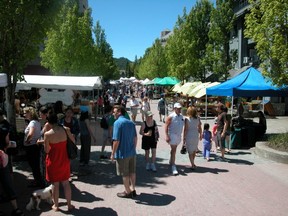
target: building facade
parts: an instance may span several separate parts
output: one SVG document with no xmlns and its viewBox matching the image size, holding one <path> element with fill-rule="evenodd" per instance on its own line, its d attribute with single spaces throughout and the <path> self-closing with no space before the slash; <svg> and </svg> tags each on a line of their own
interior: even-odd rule
<svg viewBox="0 0 288 216">
<path fill-rule="evenodd" d="M 41 65 L 41 58 L 42 57 L 38 56 L 25 67 L 27 68 L 24 68 L 24 74 L 29 75 L 51 75 L 51 72 L 46 68 L 42 66 Z M 79 12 L 80 14 L 84 13 L 85 10 L 88 9 L 88 0 L 78 0 Z M 40 45 L 40 51 L 44 49 L 44 44 Z"/>
<path fill-rule="evenodd" d="M 245 66 L 251 65 L 255 67 L 259 66 L 260 62 L 255 49 L 255 42 L 250 39 L 248 39 L 244 37 L 245 24 L 245 16 L 248 12 L 250 7 L 248 0 L 238 0 L 233 2 L 233 8 L 236 18 L 233 28 L 230 35 L 230 51 L 235 50 L 237 51 L 238 60 L 235 64 L 235 69 L 239 69 Z"/>
</svg>

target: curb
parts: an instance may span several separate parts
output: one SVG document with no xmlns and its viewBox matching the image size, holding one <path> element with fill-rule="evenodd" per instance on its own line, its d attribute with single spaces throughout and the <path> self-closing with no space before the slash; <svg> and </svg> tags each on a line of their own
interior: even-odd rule
<svg viewBox="0 0 288 216">
<path fill-rule="evenodd" d="M 288 153 L 286 152 L 278 151 L 268 147 L 267 144 L 267 142 L 256 142 L 254 152 L 257 155 L 264 158 L 269 159 L 273 161 L 281 163 L 288 164 Z"/>
</svg>

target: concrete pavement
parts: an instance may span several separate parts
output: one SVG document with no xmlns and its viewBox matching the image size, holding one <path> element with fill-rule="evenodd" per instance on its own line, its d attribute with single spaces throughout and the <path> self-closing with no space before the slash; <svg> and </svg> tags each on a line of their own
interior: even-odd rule
<svg viewBox="0 0 288 216">
<path fill-rule="evenodd" d="M 91 166 L 87 168 L 80 168 L 78 160 L 72 161 L 73 176 L 72 187 L 72 199 L 76 209 L 71 213 L 66 212 L 65 201 L 62 190 L 60 212 L 53 212 L 47 203 L 40 203 L 41 211 L 24 212 L 28 215 L 34 216 L 43 215 L 116 215 L 122 216 L 131 215 L 212 215 L 239 215 L 254 216 L 287 215 L 288 208 L 286 200 L 288 195 L 288 165 L 271 161 L 260 157 L 252 153 L 254 149 L 245 149 L 233 150 L 231 154 L 227 154 L 228 162 L 219 161 L 217 156 L 212 154 L 213 160 L 207 163 L 199 154 L 196 159 L 197 170 L 192 171 L 188 169 L 189 163 L 188 155 L 181 155 L 179 146 L 177 151 L 176 162 L 179 173 L 179 176 L 172 176 L 168 163 L 170 151 L 169 147 L 165 140 L 163 123 L 159 121 L 159 117 L 156 109 L 157 101 L 153 101 L 151 105 L 155 120 L 159 123 L 160 137 L 157 149 L 157 166 L 158 172 L 154 173 L 145 171 L 144 153 L 141 147 L 141 136 L 138 137 L 137 158 L 137 197 L 133 199 L 122 199 L 117 197 L 115 193 L 124 191 L 121 178 L 116 176 L 115 165 L 108 160 L 99 160 L 100 145 L 102 141 L 102 132 L 99 126 L 99 120 L 90 122 L 95 128 L 97 140 L 96 145 L 92 146 L 91 155 Z M 14 177 L 19 198 L 18 200 L 20 208 L 24 210 L 33 189 L 27 187 L 28 181 L 32 176 L 26 162 L 16 162 Z M 287 116 L 275 119 L 267 119 L 268 128 L 266 133 L 288 132 Z M 0 204 L 0 210 L 8 214 L 11 210 L 10 204 Z M 137 131 L 139 131 L 141 117 L 138 113 Z M 206 120 L 212 125 L 214 120 Z M 201 143 L 198 148 L 202 148 Z"/>
</svg>

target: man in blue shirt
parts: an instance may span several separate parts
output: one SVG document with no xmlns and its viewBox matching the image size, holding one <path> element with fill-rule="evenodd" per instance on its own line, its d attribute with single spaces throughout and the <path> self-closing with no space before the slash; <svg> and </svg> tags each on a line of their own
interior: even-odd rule
<svg viewBox="0 0 288 216">
<path fill-rule="evenodd" d="M 110 157 L 112 161 L 116 158 L 116 165 L 117 175 L 121 175 L 123 180 L 124 188 L 125 186 L 125 191 L 117 194 L 118 197 L 125 198 L 131 198 L 137 195 L 135 190 L 136 174 L 136 154 L 137 136 L 135 124 L 129 120 L 124 117 L 125 113 L 125 108 L 117 105 L 118 106 L 114 106 L 113 111 L 114 118 L 116 119 L 113 126 L 113 145 L 112 152 Z"/>
</svg>

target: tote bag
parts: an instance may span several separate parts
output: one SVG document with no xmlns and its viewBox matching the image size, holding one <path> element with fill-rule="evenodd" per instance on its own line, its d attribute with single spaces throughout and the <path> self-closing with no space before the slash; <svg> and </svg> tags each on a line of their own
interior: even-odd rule
<svg viewBox="0 0 288 216">
<path fill-rule="evenodd" d="M 67 138 L 67 146 L 66 144 L 68 158 L 71 160 L 75 159 L 76 158 L 77 158 L 78 151 L 78 147 L 76 145 L 69 137 L 65 128 L 64 128 Z"/>
</svg>

